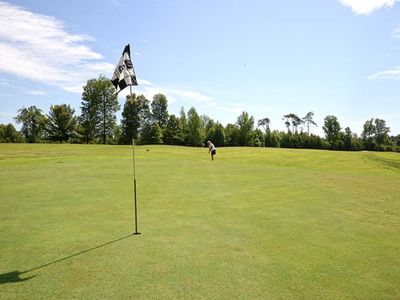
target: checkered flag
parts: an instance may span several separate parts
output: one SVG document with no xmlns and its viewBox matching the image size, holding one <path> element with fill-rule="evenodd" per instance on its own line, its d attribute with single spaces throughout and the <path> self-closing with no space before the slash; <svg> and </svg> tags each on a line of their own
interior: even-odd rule
<svg viewBox="0 0 400 300">
<path fill-rule="evenodd" d="M 138 85 L 135 73 L 131 59 L 130 52 L 130 45 L 128 44 L 124 49 L 122 56 L 115 70 L 111 81 L 117 90 L 117 94 L 125 88 L 125 87 L 133 85 Z"/>
</svg>

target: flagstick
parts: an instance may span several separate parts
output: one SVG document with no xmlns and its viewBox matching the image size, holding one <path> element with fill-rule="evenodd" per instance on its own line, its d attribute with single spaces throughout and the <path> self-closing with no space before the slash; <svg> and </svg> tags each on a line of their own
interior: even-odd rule
<svg viewBox="0 0 400 300">
<path fill-rule="evenodd" d="M 138 235 L 140 234 L 137 229 L 137 203 L 136 184 L 136 180 L 135 161 L 135 146 L 133 134 L 133 129 L 132 131 L 132 140 L 133 158 L 133 166 L 134 184 L 134 200 L 135 218 L 135 233 L 134 231 L 133 235 Z M 130 93 L 132 104 L 133 106 L 134 104 L 134 103 L 132 95 L 132 86 L 130 86 Z"/>
</svg>

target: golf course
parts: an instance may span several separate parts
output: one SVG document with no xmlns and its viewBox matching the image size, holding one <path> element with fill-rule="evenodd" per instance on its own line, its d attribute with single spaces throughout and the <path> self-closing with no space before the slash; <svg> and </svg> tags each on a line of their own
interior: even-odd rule
<svg viewBox="0 0 400 300">
<path fill-rule="evenodd" d="M 156 145 L 135 147 L 138 209 L 138 235 L 132 235 L 135 226 L 134 211 L 132 146 L 53 144 L 0 144 L 0 262 L 0 299 L 284 299 L 400 299 L 400 153 L 354 152 L 238 147 L 218 148 L 215 160 L 211 162 L 207 148 Z"/>
</svg>

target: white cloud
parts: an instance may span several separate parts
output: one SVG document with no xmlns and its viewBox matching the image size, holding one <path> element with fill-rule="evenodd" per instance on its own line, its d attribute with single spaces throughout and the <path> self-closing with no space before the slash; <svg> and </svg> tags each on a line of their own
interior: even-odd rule
<svg viewBox="0 0 400 300">
<path fill-rule="evenodd" d="M 370 80 L 387 79 L 391 79 L 400 80 L 400 66 L 398 66 L 391 70 L 385 70 L 368 76 L 367 78 Z"/>
<path fill-rule="evenodd" d="M 338 0 L 345 6 L 350 7 L 355 14 L 360 15 L 369 15 L 382 8 L 386 6 L 389 7 L 393 6 L 395 4 L 396 0 Z"/>
<path fill-rule="evenodd" d="M 54 17 L 33 13 L 23 8 L 4 2 L 0 2 L 0 56 L 7 59 L 0 59 L 0 72 L 9 73 L 21 77 L 59 87 L 68 91 L 78 91 L 77 87 L 81 87 L 88 78 L 96 77 L 100 74 L 111 74 L 115 66 L 101 61 L 102 55 L 92 50 L 81 43 L 95 40 L 86 34 L 72 34 L 67 32 L 63 23 Z"/>
<path fill-rule="evenodd" d="M 42 95 L 46 95 L 46 92 L 35 90 L 31 91 L 28 91 L 27 94 L 40 96 Z"/>
</svg>

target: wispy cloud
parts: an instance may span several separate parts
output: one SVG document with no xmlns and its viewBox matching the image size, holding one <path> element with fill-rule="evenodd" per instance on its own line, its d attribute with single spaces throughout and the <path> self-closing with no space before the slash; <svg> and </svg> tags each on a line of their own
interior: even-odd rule
<svg viewBox="0 0 400 300">
<path fill-rule="evenodd" d="M 238 114 L 247 109 L 243 103 L 232 103 L 228 106 L 219 104 L 214 96 L 208 95 L 195 91 L 184 89 L 175 89 L 161 86 L 152 82 L 142 79 L 138 79 L 138 84 L 140 85 L 134 87 L 133 92 L 138 95 L 143 94 L 147 99 L 152 100 L 153 96 L 159 93 L 164 94 L 167 98 L 169 103 L 173 103 L 178 102 L 186 107 L 202 105 L 203 106 L 216 111 L 222 111 L 226 113 L 231 113 Z M 125 88 L 119 95 L 120 99 L 125 99 L 130 92 L 129 88 Z"/>
<path fill-rule="evenodd" d="M 14 117 L 14 114 L 9 113 L 5 112 L 0 112 L 0 116 L 5 117 Z"/>
<path fill-rule="evenodd" d="M 370 15 L 374 13 L 376 11 L 384 7 L 390 7 L 394 5 L 396 1 L 397 0 L 339 0 L 341 4 L 342 4 L 347 7 L 351 8 L 352 11 L 357 15 Z"/>
<path fill-rule="evenodd" d="M 106 0 L 106 4 L 107 3 L 117 8 L 122 7 L 122 4 L 117 0 Z"/>
<path fill-rule="evenodd" d="M 213 102 L 213 97 L 194 91 L 182 89 L 175 89 L 161 86 L 146 80 L 138 79 L 138 86 L 134 88 L 135 94 L 143 94 L 147 99 L 151 100 L 154 95 L 160 93 L 165 94 L 169 102 L 173 102 L 180 101 L 185 102 L 190 101 L 198 103 L 201 102 L 205 103 L 209 103 Z M 124 89 L 120 94 L 120 96 L 126 98 L 124 97 L 130 93 L 129 89 Z"/>
<path fill-rule="evenodd" d="M 393 38 L 400 39 L 400 23 L 395 30 L 393 32 L 391 37 Z"/>
<path fill-rule="evenodd" d="M 381 71 L 374 74 L 368 76 L 367 78 L 370 80 L 389 79 L 400 80 L 400 66 L 398 66 L 394 68 L 395 69 Z"/>
<path fill-rule="evenodd" d="M 1 112 L 0 110 L 0 123 L 4 124 L 9 123 L 13 123 L 13 118 L 17 115 L 6 112 Z"/>
<path fill-rule="evenodd" d="M 40 96 L 42 95 L 46 95 L 46 92 L 42 91 L 35 90 L 31 91 L 28 91 L 27 94 Z"/>
<path fill-rule="evenodd" d="M 85 34 L 72 34 L 67 31 L 63 23 L 54 17 L 33 13 L 21 7 L 0 1 L 0 56 L 7 59 L 0 59 L 0 72 L 9 73 L 21 77 L 59 87 L 67 91 L 76 90 L 83 85 L 87 78 L 94 77 L 101 73 L 108 74 L 113 72 L 114 65 L 101 61 L 103 56 L 82 43 L 92 41 L 93 38 Z"/>
</svg>

